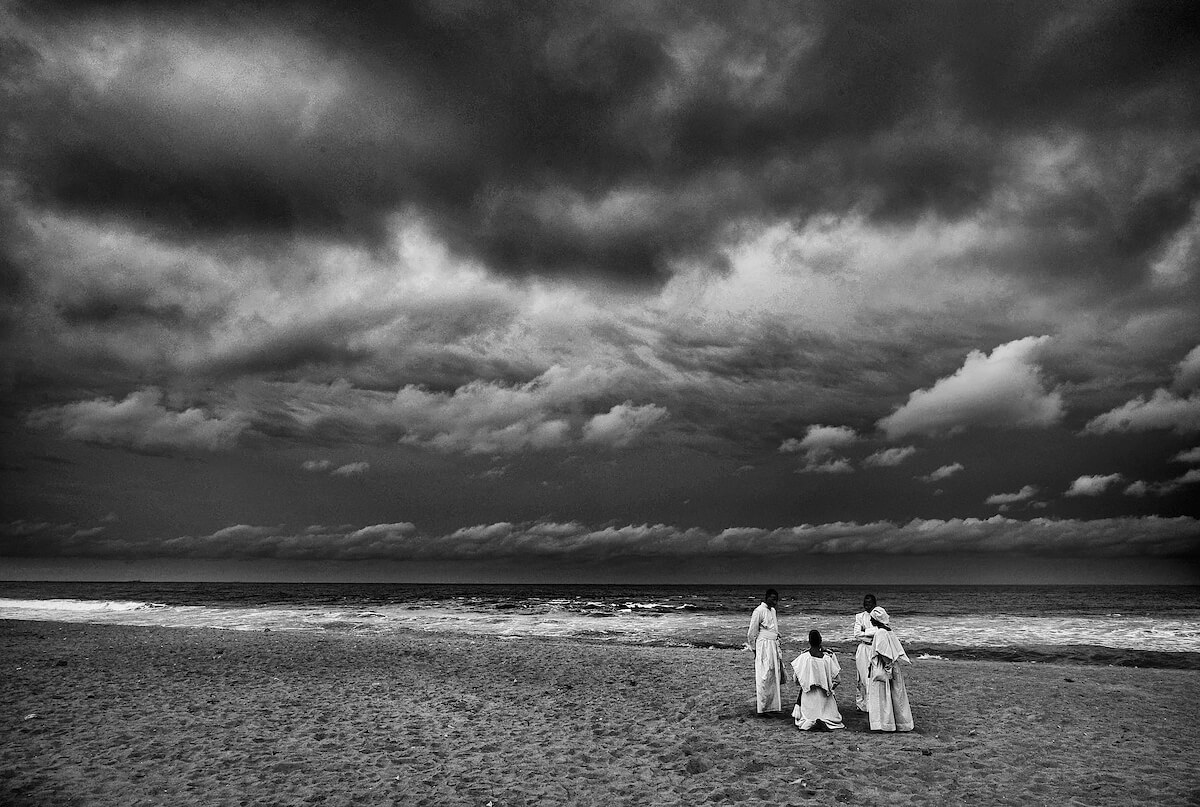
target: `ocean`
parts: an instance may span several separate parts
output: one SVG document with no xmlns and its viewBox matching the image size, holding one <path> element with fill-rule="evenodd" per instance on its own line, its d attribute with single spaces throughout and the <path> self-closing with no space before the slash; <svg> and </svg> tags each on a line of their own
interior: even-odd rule
<svg viewBox="0 0 1200 807">
<path fill-rule="evenodd" d="M 515 640 L 549 637 L 580 641 L 741 650 L 750 613 L 762 598 L 761 586 L 685 585 L 587 585 L 156 583 L 0 582 L 0 619 L 248 630 L 349 632 L 364 637 L 400 630 L 493 635 Z M 875 593 L 913 660 L 985 659 L 1027 663 L 1067 663 L 1200 669 L 1200 586 L 777 586 L 782 598 L 778 611 L 785 657 L 802 651 L 810 628 L 820 630 L 827 645 L 852 654 L 851 629 L 865 593 Z"/>
</svg>

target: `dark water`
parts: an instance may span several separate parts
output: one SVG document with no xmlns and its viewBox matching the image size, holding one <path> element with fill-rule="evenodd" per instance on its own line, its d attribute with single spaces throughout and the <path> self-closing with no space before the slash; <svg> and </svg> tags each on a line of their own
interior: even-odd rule
<svg viewBox="0 0 1200 807">
<path fill-rule="evenodd" d="M 128 582 L 0 582 L 0 597 L 15 599 L 67 599 L 153 601 L 169 605 L 224 606 L 318 605 L 342 606 L 399 605 L 426 606 L 445 602 L 473 608 L 535 608 L 549 604 L 579 608 L 623 608 L 632 604 L 664 610 L 683 609 L 740 614 L 753 608 L 761 599 L 764 590 L 758 586 L 670 585 L 389 584 L 315 583 L 182 583 L 132 581 Z M 1116 613 L 1132 616 L 1200 618 L 1200 586 L 916 586 L 830 586 L 776 587 L 782 596 L 778 613 L 842 614 L 860 611 L 863 594 L 872 592 L 893 617 L 908 615 L 953 616 L 1105 616 Z"/>
</svg>

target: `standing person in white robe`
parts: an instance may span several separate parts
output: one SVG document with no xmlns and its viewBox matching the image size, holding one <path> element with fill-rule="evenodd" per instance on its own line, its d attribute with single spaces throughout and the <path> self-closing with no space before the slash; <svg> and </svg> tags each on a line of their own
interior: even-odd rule
<svg viewBox="0 0 1200 807">
<path fill-rule="evenodd" d="M 809 649 L 793 660 L 791 664 L 800 693 L 792 712 L 797 727 L 801 730 L 821 729 L 836 730 L 845 728 L 838 708 L 834 692 L 838 684 L 840 666 L 834 654 L 823 649 L 821 633 L 814 629 L 809 632 Z"/>
<path fill-rule="evenodd" d="M 877 604 L 875 596 L 871 594 L 865 594 L 863 601 L 863 611 L 855 615 L 854 636 L 857 643 L 855 657 L 856 679 L 856 706 L 860 712 L 868 712 L 867 699 L 867 684 L 869 673 L 869 665 L 871 654 L 871 646 L 877 629 L 871 622 L 870 612 Z"/>
<path fill-rule="evenodd" d="M 757 713 L 780 712 L 782 708 L 781 703 L 780 686 L 784 675 L 782 657 L 779 646 L 779 631 L 776 610 L 780 595 L 773 589 L 768 589 L 762 602 L 752 614 L 747 636 L 747 647 L 755 653 L 755 681 Z"/>
<path fill-rule="evenodd" d="M 875 607 L 871 612 L 872 622 L 878 629 L 873 640 L 869 670 L 868 693 L 868 708 L 870 729 L 876 731 L 913 731 L 914 723 L 900 663 L 912 664 L 890 625 L 889 614 L 881 607 Z"/>
</svg>

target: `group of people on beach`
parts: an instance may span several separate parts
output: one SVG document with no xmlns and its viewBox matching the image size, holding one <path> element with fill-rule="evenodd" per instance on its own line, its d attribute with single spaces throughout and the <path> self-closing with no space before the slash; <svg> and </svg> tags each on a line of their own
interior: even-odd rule
<svg viewBox="0 0 1200 807">
<path fill-rule="evenodd" d="M 866 594 L 863 601 L 863 610 L 854 617 L 856 690 L 855 703 L 857 710 L 868 713 L 871 731 L 912 731 L 914 724 L 900 663 L 911 663 L 891 624 L 888 612 L 878 605 L 874 594 Z M 808 648 L 788 664 L 800 692 L 791 714 L 800 730 L 836 730 L 845 728 L 835 695 L 841 669 L 835 653 L 824 647 L 820 631 L 814 629 L 808 633 Z M 747 637 L 747 647 L 754 652 L 757 713 L 782 712 L 781 686 L 787 678 L 780 646 L 780 634 L 776 607 L 780 598 L 776 589 L 768 589 L 762 602 L 752 614 Z"/>
</svg>

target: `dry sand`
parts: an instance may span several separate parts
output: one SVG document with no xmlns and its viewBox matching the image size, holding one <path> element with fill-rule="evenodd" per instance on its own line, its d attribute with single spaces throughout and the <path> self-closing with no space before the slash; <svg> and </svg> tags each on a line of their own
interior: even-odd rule
<svg viewBox="0 0 1200 807">
<path fill-rule="evenodd" d="M 374 636 L 83 625 L 0 621 L 0 803 L 8 805 L 289 805 L 763 804 L 1200 805 L 1200 671 L 1047 664 L 919 660 L 905 671 L 918 729 L 908 734 L 871 734 L 853 704 L 853 674 L 847 653 L 839 699 L 848 730 L 830 733 L 799 733 L 788 718 L 754 716 L 750 656 L 734 651 L 598 645 L 559 641 L 415 634 Z"/>
</svg>

